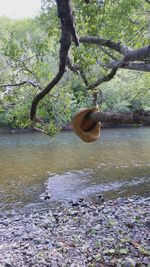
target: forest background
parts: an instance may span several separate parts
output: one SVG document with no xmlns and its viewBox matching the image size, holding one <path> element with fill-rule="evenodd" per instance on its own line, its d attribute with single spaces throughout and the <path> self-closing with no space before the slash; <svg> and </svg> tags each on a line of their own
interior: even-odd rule
<svg viewBox="0 0 150 267">
<path fill-rule="evenodd" d="M 31 126 L 30 115 L 30 108 L 34 97 L 39 92 L 50 82 L 57 71 L 59 62 L 60 32 L 60 23 L 57 14 L 57 8 L 54 1 L 46 0 L 42 2 L 41 14 L 33 18 L 15 20 L 5 17 L 0 17 L 0 125 L 4 126 L 24 128 Z M 114 62 L 120 59 L 118 53 L 110 48 L 99 45 L 92 45 L 81 43 L 79 47 L 72 45 L 70 50 L 69 57 L 73 63 L 78 66 L 78 71 L 70 71 L 69 64 L 62 79 L 52 90 L 39 104 L 37 114 L 43 120 L 51 135 L 61 127 L 70 123 L 72 115 L 78 108 L 85 107 L 91 107 L 97 103 L 102 111 L 117 112 L 133 112 L 137 110 L 150 110 L 150 76 L 148 70 L 144 71 L 129 69 L 123 67 L 118 70 L 114 77 L 110 81 L 102 83 L 95 88 L 88 88 L 88 85 L 94 83 L 100 75 L 102 78 L 110 72 L 109 68 L 110 62 Z M 111 0 L 95 0 L 87 5 L 84 1 L 76 0 L 73 7 L 76 27 L 77 32 L 79 36 L 91 36 L 95 37 L 99 36 L 125 46 L 138 49 L 150 43 L 150 2 L 147 0 L 119 0 L 115 1 Z M 150 60 L 146 59 L 145 64 L 150 65 Z"/>
</svg>

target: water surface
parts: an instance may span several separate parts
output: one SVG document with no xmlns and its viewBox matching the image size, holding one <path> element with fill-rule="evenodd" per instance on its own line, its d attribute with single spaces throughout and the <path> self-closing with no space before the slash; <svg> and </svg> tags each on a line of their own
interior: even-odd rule
<svg viewBox="0 0 150 267">
<path fill-rule="evenodd" d="M 61 133 L 53 140 L 49 137 L 44 135 L 35 133 L 17 134 L 0 134 L 0 199 L 1 209 L 4 209 L 17 206 L 22 206 L 32 203 L 39 203 L 43 201 L 40 197 L 45 192 L 51 192 L 51 201 L 56 200 L 66 200 L 85 196 L 89 196 L 94 193 L 100 193 L 107 197 L 112 198 L 120 196 L 126 196 L 136 194 L 144 195 L 149 192 L 150 188 L 150 128 L 141 128 L 131 129 L 103 129 L 101 133 L 101 137 L 98 141 L 89 144 L 82 142 L 73 132 L 67 132 Z"/>
</svg>

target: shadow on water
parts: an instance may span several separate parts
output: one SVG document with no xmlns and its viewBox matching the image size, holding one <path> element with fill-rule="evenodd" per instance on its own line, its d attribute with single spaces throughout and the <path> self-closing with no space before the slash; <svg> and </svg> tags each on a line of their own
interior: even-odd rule
<svg viewBox="0 0 150 267">
<path fill-rule="evenodd" d="M 45 191 L 51 193 L 51 200 L 66 200 L 85 196 L 89 196 L 94 193 L 100 193 L 109 198 L 114 198 L 120 196 L 126 196 L 136 194 L 144 195 L 150 188 L 150 128 L 140 128 L 136 129 L 106 129 L 102 130 L 101 137 L 97 142 L 87 144 L 83 142 L 71 132 L 60 133 L 53 141 L 47 136 L 33 133 L 19 134 L 1 134 L 0 137 L 0 196 L 1 208 L 5 209 L 9 207 L 22 206 L 32 203 L 38 203 L 42 202 L 40 197 Z"/>
</svg>

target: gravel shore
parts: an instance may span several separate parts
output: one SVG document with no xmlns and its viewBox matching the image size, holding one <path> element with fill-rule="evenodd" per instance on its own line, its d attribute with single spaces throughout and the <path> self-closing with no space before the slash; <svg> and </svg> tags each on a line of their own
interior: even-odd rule
<svg viewBox="0 0 150 267">
<path fill-rule="evenodd" d="M 0 267 L 79 267 L 97 267 L 118 266 L 127 267 L 150 266 L 150 197 L 142 197 L 136 196 L 132 198 L 120 198 L 116 200 L 103 202 L 101 198 L 96 196 L 94 200 L 86 200 L 80 199 L 76 202 L 72 201 L 68 203 L 62 203 L 58 206 L 48 208 L 40 210 L 32 209 L 27 212 L 23 209 L 17 212 L 8 212 L 0 217 Z"/>
</svg>

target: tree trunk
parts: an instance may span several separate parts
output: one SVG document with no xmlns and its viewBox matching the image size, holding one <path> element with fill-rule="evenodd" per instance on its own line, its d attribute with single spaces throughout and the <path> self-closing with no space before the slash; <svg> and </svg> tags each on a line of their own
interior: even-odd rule
<svg viewBox="0 0 150 267">
<path fill-rule="evenodd" d="M 121 113 L 103 112 L 95 112 L 90 114 L 89 117 L 92 120 L 96 122 L 100 121 L 101 122 L 107 125 L 114 126 L 121 125 L 119 126 L 127 125 L 140 124 L 144 126 L 150 126 L 150 111 L 139 110 L 132 113 L 131 112 L 127 113 L 123 112 Z"/>
</svg>

